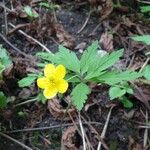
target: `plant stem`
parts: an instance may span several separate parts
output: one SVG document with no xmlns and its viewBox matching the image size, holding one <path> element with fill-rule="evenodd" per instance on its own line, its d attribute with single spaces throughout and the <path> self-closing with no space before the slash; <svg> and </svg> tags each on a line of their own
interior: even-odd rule
<svg viewBox="0 0 150 150">
<path fill-rule="evenodd" d="M 33 99 L 27 100 L 26 101 L 16 104 L 15 107 L 17 107 L 31 102 L 37 101 L 37 98 Z"/>
</svg>

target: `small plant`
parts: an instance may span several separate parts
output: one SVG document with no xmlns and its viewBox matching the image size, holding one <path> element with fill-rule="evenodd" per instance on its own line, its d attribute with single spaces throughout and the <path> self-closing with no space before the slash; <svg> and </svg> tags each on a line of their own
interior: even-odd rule
<svg viewBox="0 0 150 150">
<path fill-rule="evenodd" d="M 4 70 L 5 70 L 11 66 L 12 64 L 12 62 L 6 50 L 6 49 L 3 48 L 1 44 L 0 47 L 0 84 L 3 80 L 3 74 Z M 0 92 L 0 108 L 6 107 L 7 103 L 7 98 L 1 90 Z"/>
<path fill-rule="evenodd" d="M 25 6 L 23 9 L 24 11 L 27 15 L 30 20 L 33 20 L 39 17 L 38 13 L 35 11 L 29 6 Z"/>
<path fill-rule="evenodd" d="M 41 2 L 39 5 L 42 7 L 46 8 L 47 10 L 52 11 L 58 9 L 59 9 L 60 6 L 52 3 L 45 2 Z"/>
<path fill-rule="evenodd" d="M 128 81 L 134 80 L 142 76 L 142 73 L 126 70 L 128 71 L 124 71 L 112 70 L 110 69 L 119 59 L 123 54 L 123 49 L 115 51 L 110 54 L 106 54 L 102 56 L 98 54 L 97 49 L 99 48 L 98 41 L 94 41 L 84 52 L 80 59 L 79 59 L 75 53 L 60 45 L 58 53 L 52 54 L 54 53 L 40 52 L 36 54 L 42 61 L 39 66 L 45 66 L 44 71 L 44 76 L 37 79 L 37 85 L 42 89 L 44 89 L 43 94 L 47 99 L 52 99 L 57 93 L 65 93 L 68 88 L 68 84 L 72 89 L 70 94 L 71 96 L 71 103 L 80 111 L 83 107 L 87 99 L 89 94 L 91 93 L 92 89 L 89 85 L 92 83 L 98 84 L 106 84 L 110 86 L 109 93 L 111 100 L 118 98 L 123 105 L 128 108 L 134 106 L 125 96 L 125 94 L 133 94 L 133 90 L 128 83 Z M 69 89 L 68 92 L 69 94 Z"/>
</svg>

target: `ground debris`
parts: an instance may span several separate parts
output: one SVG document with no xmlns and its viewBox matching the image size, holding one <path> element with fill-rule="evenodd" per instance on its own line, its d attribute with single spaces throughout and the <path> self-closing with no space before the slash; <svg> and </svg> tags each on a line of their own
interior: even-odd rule
<svg viewBox="0 0 150 150">
<path fill-rule="evenodd" d="M 146 85 L 137 85 L 139 86 L 134 86 L 135 90 L 133 95 L 140 101 L 145 104 L 145 105 L 149 110 L 150 108 L 149 102 L 150 100 L 150 87 Z"/>
<path fill-rule="evenodd" d="M 58 119 L 69 120 L 70 120 L 70 117 L 67 115 L 69 114 L 73 117 L 75 117 L 76 113 L 76 112 L 75 108 L 69 108 L 68 110 L 63 108 L 63 106 L 62 106 L 57 98 L 56 98 L 52 100 L 48 100 L 48 109 L 53 116 L 54 117 Z"/>
<path fill-rule="evenodd" d="M 63 147 L 62 145 L 63 149 L 64 150 L 77 150 L 77 146 L 76 148 L 75 144 L 73 144 L 73 139 L 75 135 L 75 134 L 77 131 L 77 129 L 73 126 L 69 127 L 65 130 L 65 131 L 62 136 L 62 141 Z"/>
</svg>

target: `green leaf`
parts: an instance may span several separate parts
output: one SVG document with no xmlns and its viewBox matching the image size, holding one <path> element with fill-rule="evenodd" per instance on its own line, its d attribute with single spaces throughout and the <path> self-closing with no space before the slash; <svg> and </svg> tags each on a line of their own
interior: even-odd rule
<svg viewBox="0 0 150 150">
<path fill-rule="evenodd" d="M 3 48 L 1 44 L 0 47 L 0 64 L 4 66 L 6 67 L 4 68 L 10 67 L 8 66 L 12 65 L 12 62 L 6 50 L 6 49 Z"/>
<path fill-rule="evenodd" d="M 145 67 L 143 71 L 143 76 L 148 80 L 150 80 L 150 65 L 149 65 Z"/>
<path fill-rule="evenodd" d="M 59 52 L 55 54 L 57 59 L 57 64 L 61 64 L 65 66 L 67 69 L 75 72 L 80 73 L 80 62 L 77 57 L 75 53 L 73 52 L 72 52 L 66 48 L 61 45 L 59 47 Z"/>
<path fill-rule="evenodd" d="M 86 75 L 85 79 L 90 79 L 101 75 L 102 73 L 103 75 L 103 71 L 115 64 L 123 54 L 123 49 L 117 51 L 115 51 L 110 54 L 107 54 L 102 57 L 93 58 L 93 61 L 94 63 L 90 65 L 89 69 L 87 73 L 87 77 Z"/>
<path fill-rule="evenodd" d="M 67 80 L 67 82 L 72 83 L 74 83 L 81 82 L 81 81 L 76 75 L 68 74 L 65 76 L 65 80 Z"/>
<path fill-rule="evenodd" d="M 24 11 L 29 17 L 33 18 L 37 18 L 39 16 L 35 11 L 34 12 L 30 6 L 26 6 L 24 7 Z"/>
<path fill-rule="evenodd" d="M 58 9 L 59 7 L 59 5 L 47 3 L 48 2 L 41 2 L 40 5 L 41 6 L 46 8 L 50 10 Z"/>
<path fill-rule="evenodd" d="M 82 55 L 80 60 L 81 70 L 82 74 L 83 74 L 88 70 L 89 66 L 88 64 L 90 64 L 96 56 L 97 54 L 97 50 L 99 46 L 98 43 L 98 41 L 96 41 L 92 43 L 87 49 L 87 50 L 84 51 L 83 55 Z"/>
<path fill-rule="evenodd" d="M 37 55 L 36 56 L 42 59 L 42 60 L 47 61 L 49 62 L 58 64 L 56 56 L 52 53 L 44 52 L 39 52 L 35 54 Z"/>
<path fill-rule="evenodd" d="M 133 94 L 134 92 L 132 88 L 127 88 L 126 91 L 128 94 Z"/>
<path fill-rule="evenodd" d="M 122 89 L 118 87 L 111 87 L 109 90 L 109 95 L 111 100 L 114 100 L 112 99 L 118 98 L 122 96 L 126 93 L 126 90 Z"/>
<path fill-rule="evenodd" d="M 131 37 L 131 39 L 133 39 L 135 41 L 142 42 L 148 45 L 150 45 L 150 35 L 142 35 L 144 36 L 139 36 Z"/>
<path fill-rule="evenodd" d="M 4 94 L 4 93 L 0 91 L 0 108 L 3 108 L 7 106 L 7 98 Z"/>
<path fill-rule="evenodd" d="M 133 107 L 133 103 L 125 96 L 124 96 L 120 98 L 120 102 L 122 103 L 125 108 L 132 108 Z"/>
<path fill-rule="evenodd" d="M 34 81 L 35 83 L 35 81 L 37 77 L 38 76 L 28 76 L 22 79 L 18 82 L 19 87 L 25 87 L 30 86 Z"/>
<path fill-rule="evenodd" d="M 85 84 L 83 83 L 81 83 L 77 85 L 73 90 L 71 94 L 72 97 L 71 97 L 73 105 L 80 111 L 80 109 L 81 111 L 83 107 L 85 102 L 86 102 L 87 98 L 87 96 L 91 91 L 89 87 Z"/>
<path fill-rule="evenodd" d="M 42 102 L 44 105 L 46 103 L 47 99 L 48 98 L 44 98 L 46 97 L 42 94 L 44 93 L 39 93 L 37 96 L 37 100 L 38 102 Z"/>
<path fill-rule="evenodd" d="M 107 72 L 103 74 L 96 78 L 100 81 L 98 82 L 102 82 L 103 84 L 103 82 L 107 84 L 112 85 L 119 83 L 123 81 L 131 81 L 136 79 L 142 76 L 142 73 L 134 72 L 135 71 L 130 71 L 118 72 L 115 71 L 111 72 Z"/>
<path fill-rule="evenodd" d="M 145 13 L 150 12 L 150 6 L 141 6 L 140 8 L 142 13 Z"/>
</svg>

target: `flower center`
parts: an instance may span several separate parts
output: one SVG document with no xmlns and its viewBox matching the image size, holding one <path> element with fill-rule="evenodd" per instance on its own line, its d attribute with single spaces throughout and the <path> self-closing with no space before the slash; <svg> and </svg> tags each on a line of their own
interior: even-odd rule
<svg viewBox="0 0 150 150">
<path fill-rule="evenodd" d="M 54 79 L 52 78 L 50 79 L 49 80 L 49 81 L 52 86 L 56 86 L 56 83 Z"/>
</svg>

